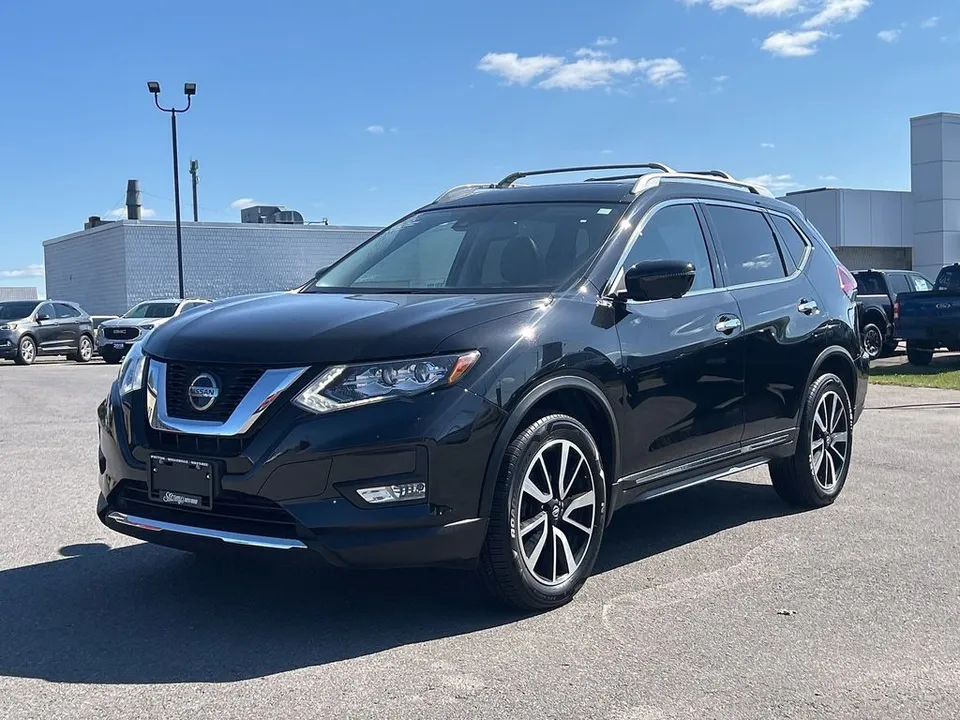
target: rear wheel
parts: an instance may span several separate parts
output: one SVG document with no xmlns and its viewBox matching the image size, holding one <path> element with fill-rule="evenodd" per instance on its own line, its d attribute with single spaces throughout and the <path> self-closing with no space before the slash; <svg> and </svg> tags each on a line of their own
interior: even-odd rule
<svg viewBox="0 0 960 720">
<path fill-rule="evenodd" d="M 81 363 L 86 363 L 90 361 L 93 355 L 93 344 L 91 338 L 87 335 L 81 335 L 78 344 L 78 349 L 73 359 Z"/>
<path fill-rule="evenodd" d="M 907 357 L 910 364 L 918 366 L 926 366 L 931 363 L 933 356 L 933 350 L 918 348 L 907 342 Z"/>
<path fill-rule="evenodd" d="M 848 394 L 841 380 L 833 373 L 826 373 L 815 380 L 808 392 L 798 437 L 796 454 L 792 457 L 770 462 L 769 471 L 774 488 L 783 500 L 792 505 L 805 508 L 816 508 L 831 504 L 842 490 L 849 468 L 853 439 L 852 411 Z"/>
<path fill-rule="evenodd" d="M 37 352 L 35 341 L 29 336 L 24 336 L 19 342 L 17 354 L 15 358 L 15 363 L 22 365 L 32 365 L 36 358 Z"/>
<path fill-rule="evenodd" d="M 878 359 L 883 351 L 884 343 L 884 339 L 882 331 L 876 323 L 868 323 L 864 328 L 862 332 L 862 341 L 864 349 L 870 360 Z"/>
<path fill-rule="evenodd" d="M 508 447 L 495 492 L 488 533 L 481 555 L 481 573 L 485 584 L 497 599 L 524 610 L 542 610 L 559 606 L 571 600 L 590 575 L 598 553 L 606 518 L 606 487 L 597 445 L 586 427 L 572 416 L 552 414 L 539 419 L 517 435 Z"/>
</svg>

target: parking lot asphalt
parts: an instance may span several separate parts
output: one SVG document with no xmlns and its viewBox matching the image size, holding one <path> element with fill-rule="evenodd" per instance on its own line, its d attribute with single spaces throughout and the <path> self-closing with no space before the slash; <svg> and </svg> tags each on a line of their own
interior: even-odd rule
<svg viewBox="0 0 960 720">
<path fill-rule="evenodd" d="M 873 386 L 855 436 L 854 467 L 838 503 L 824 510 L 793 514 L 776 498 L 761 469 L 621 511 L 607 532 L 595 574 L 572 604 L 551 613 L 524 617 L 490 609 L 467 577 L 444 571 L 338 574 L 286 556 L 214 562 L 133 541 L 102 528 L 94 513 L 97 494 L 95 409 L 118 371 L 114 365 L 46 362 L 27 368 L 0 363 L 0 718 L 549 718 L 911 718 L 960 718 L 960 446 L 960 392 Z"/>
</svg>

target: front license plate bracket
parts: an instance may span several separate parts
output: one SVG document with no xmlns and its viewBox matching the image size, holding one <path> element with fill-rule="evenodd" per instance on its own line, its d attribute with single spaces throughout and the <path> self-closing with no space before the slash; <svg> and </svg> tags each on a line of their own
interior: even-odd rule
<svg viewBox="0 0 960 720">
<path fill-rule="evenodd" d="M 211 510 L 217 478 L 216 467 L 212 462 L 165 456 L 151 455 L 148 476 L 148 489 L 150 499 L 158 503 L 192 509 Z"/>
</svg>

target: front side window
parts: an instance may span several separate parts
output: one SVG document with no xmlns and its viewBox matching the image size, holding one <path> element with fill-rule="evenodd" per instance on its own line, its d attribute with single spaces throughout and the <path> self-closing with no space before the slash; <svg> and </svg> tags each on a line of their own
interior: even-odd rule
<svg viewBox="0 0 960 720">
<path fill-rule="evenodd" d="M 761 212 L 734 207 L 709 205 L 707 211 L 716 229 L 718 243 L 723 255 L 728 283 L 730 286 L 781 279 L 787 275 L 773 231 Z"/>
<path fill-rule="evenodd" d="M 920 275 L 910 275 L 909 277 L 916 291 L 922 292 L 931 290 L 933 286 L 926 278 Z"/>
<path fill-rule="evenodd" d="M 5 302 L 0 302 L 0 321 L 5 321 L 20 320 L 29 317 L 37 306 L 37 301 L 9 301 Z"/>
<path fill-rule="evenodd" d="M 165 303 L 145 302 L 135 306 L 124 315 L 124 318 L 142 319 L 149 318 L 168 318 L 174 316 L 178 307 L 178 303 Z"/>
<path fill-rule="evenodd" d="M 357 290 L 367 292 L 494 292 L 556 289 L 573 278 L 599 250 L 628 206 L 616 203 L 541 202 L 474 206 L 422 211 L 385 230 L 330 267 L 315 281 L 306 286 L 302 292 Z"/>
<path fill-rule="evenodd" d="M 641 262 L 655 260 L 676 260 L 693 263 L 696 273 L 691 292 L 715 287 L 709 255 L 704 234 L 694 207 L 690 204 L 669 205 L 656 211 L 643 228 L 629 252 L 624 265 L 624 271 Z"/>
<path fill-rule="evenodd" d="M 48 319 L 54 319 L 56 316 L 55 311 L 51 303 L 45 303 L 39 307 L 37 311 L 37 317 L 44 315 L 48 317 Z"/>
</svg>

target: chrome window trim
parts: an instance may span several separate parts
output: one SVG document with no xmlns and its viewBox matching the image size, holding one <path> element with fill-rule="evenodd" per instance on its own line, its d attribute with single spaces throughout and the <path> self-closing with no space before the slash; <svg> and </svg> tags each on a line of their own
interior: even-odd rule
<svg viewBox="0 0 960 720">
<path fill-rule="evenodd" d="M 166 363 L 150 358 L 147 372 L 146 389 L 147 416 L 151 427 L 158 430 L 185 434 L 230 437 L 246 433 L 280 395 L 287 389 L 306 371 L 307 367 L 277 369 L 268 369 L 251 388 L 226 421 L 218 422 L 184 419 L 171 417 L 167 411 L 166 394 Z"/>
<path fill-rule="evenodd" d="M 656 212 L 663 208 L 680 204 L 725 206 L 750 211 L 780 216 L 790 222 L 805 243 L 806 249 L 794 272 L 781 278 L 730 285 L 723 285 L 710 289 L 694 291 L 683 296 L 687 297 L 776 284 L 791 281 L 803 273 L 813 253 L 815 246 L 805 231 L 794 220 L 788 213 L 749 203 L 695 197 L 669 199 L 656 204 L 644 212 L 633 231 L 614 269 L 604 284 L 603 297 L 611 297 L 623 270 L 625 261 L 644 228 Z M 659 301 L 628 301 L 628 303 L 640 304 Z M 713 242 L 718 242 L 716 237 Z"/>
</svg>

